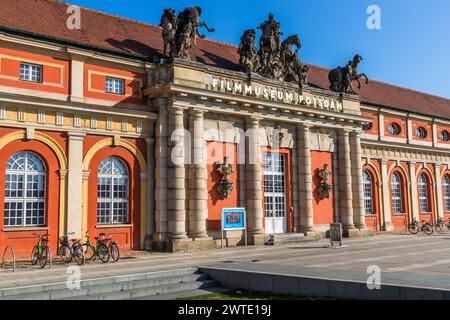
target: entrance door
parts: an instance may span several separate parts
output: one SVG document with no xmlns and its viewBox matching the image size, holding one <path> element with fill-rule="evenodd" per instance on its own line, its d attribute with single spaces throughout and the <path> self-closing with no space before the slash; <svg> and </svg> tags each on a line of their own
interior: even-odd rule
<svg viewBox="0 0 450 320">
<path fill-rule="evenodd" d="M 264 153 L 264 199 L 265 207 L 264 205 L 265 217 L 265 232 L 271 234 L 275 234 L 286 233 L 287 228 L 286 209 L 286 179 L 285 172 L 286 168 L 285 155 L 277 153 Z"/>
</svg>

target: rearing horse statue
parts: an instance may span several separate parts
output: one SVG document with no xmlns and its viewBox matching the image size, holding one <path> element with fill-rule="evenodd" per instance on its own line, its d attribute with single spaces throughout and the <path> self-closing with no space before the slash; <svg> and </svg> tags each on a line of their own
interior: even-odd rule
<svg viewBox="0 0 450 320">
<path fill-rule="evenodd" d="M 360 78 L 364 77 L 367 86 L 369 80 L 367 76 L 363 73 L 359 73 L 358 66 L 363 59 L 360 55 L 355 55 L 352 61 L 351 59 L 345 67 L 339 67 L 330 71 L 329 74 L 330 90 L 337 92 L 342 93 L 356 94 L 352 84 L 353 81 L 357 81 L 359 90 L 361 86 Z"/>
</svg>

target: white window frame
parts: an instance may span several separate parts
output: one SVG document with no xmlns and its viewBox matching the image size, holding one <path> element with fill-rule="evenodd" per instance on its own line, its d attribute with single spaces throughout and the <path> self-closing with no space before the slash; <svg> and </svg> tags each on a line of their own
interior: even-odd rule
<svg viewBox="0 0 450 320">
<path fill-rule="evenodd" d="M 112 156 L 104 159 L 101 163 L 98 170 L 97 189 L 97 224 L 100 225 L 128 224 L 130 222 L 129 193 L 129 171 L 125 163 L 120 158 Z M 119 216 L 126 216 L 126 220 L 115 220 L 115 205 L 126 206 L 126 211 L 124 215 L 123 211 Z M 111 171 L 107 173 L 100 171 L 109 160 L 111 163 Z M 109 192 L 109 196 L 102 197 L 102 192 L 105 190 L 99 190 L 100 185 L 108 185 L 110 189 L 105 191 L 105 194 Z M 122 190 L 116 192 L 125 192 L 125 197 L 121 197 L 115 196 L 115 186 L 120 186 Z M 123 168 L 125 172 L 119 173 L 114 173 L 117 160 Z M 100 211 L 109 211 L 109 214 L 106 216 Z M 124 180 L 126 183 L 117 183 L 118 180 Z M 101 221 L 100 217 L 106 217 L 106 221 Z M 122 208 L 117 210 L 124 210 Z"/>
<path fill-rule="evenodd" d="M 425 174 L 422 173 L 419 178 L 418 185 L 419 204 L 419 208 L 421 213 L 429 213 L 430 211 L 429 195 L 428 184 L 428 180 Z"/>
<path fill-rule="evenodd" d="M 364 171 L 363 174 L 364 193 L 365 213 L 367 215 L 371 215 L 375 214 L 373 198 L 373 181 L 372 176 L 368 171 Z"/>
<path fill-rule="evenodd" d="M 287 218 L 286 214 L 287 200 L 286 165 L 286 158 L 285 154 L 279 153 L 265 152 L 263 156 L 264 158 L 264 190 L 265 204 L 264 213 L 266 218 Z M 270 160 L 271 166 L 267 166 L 268 162 L 265 160 Z M 267 190 L 266 186 L 269 186 L 272 192 Z M 278 165 L 274 164 L 277 160 Z M 277 182 L 282 183 L 280 186 Z M 281 204 L 279 200 L 283 200 Z"/>
<path fill-rule="evenodd" d="M 125 93 L 125 80 L 123 79 L 112 77 L 106 77 L 106 84 L 105 82 L 106 89 L 106 93 L 114 94 L 119 95 L 124 95 Z"/>
<path fill-rule="evenodd" d="M 445 175 L 443 179 L 443 191 L 444 205 L 444 209 L 446 212 L 450 212 L 450 179 L 448 175 Z"/>
<path fill-rule="evenodd" d="M 25 81 L 37 83 L 42 83 L 43 81 L 43 66 L 41 65 L 33 64 L 31 63 L 21 62 L 20 67 L 20 80 Z"/>
<path fill-rule="evenodd" d="M 11 156 L 8 161 L 5 173 L 5 193 L 4 216 L 4 225 L 8 228 L 35 227 L 41 227 L 46 225 L 46 199 L 47 191 L 46 189 L 47 183 L 46 179 L 47 171 L 44 163 L 40 156 L 32 152 L 26 151 L 20 151 Z M 27 214 L 27 206 L 35 204 L 42 207 L 40 208 L 30 208 L 31 210 L 35 209 L 41 211 L 42 215 L 37 214 L 36 219 L 42 219 L 42 223 L 27 223 L 27 218 L 31 218 Z M 16 211 L 16 220 L 18 216 L 22 219 L 22 223 L 10 224 L 11 215 L 6 213 L 7 207 L 12 208 L 13 203 L 17 207 L 20 203 L 21 209 Z M 41 165 L 42 165 L 43 171 L 28 170 L 28 161 L 32 156 L 37 158 Z M 15 157 L 23 155 L 23 169 L 11 169 L 9 166 L 10 161 Z M 43 192 L 43 195 L 35 197 L 27 195 L 29 191 Z M 36 185 L 36 178 L 37 180 L 37 188 L 29 189 L 28 181 Z M 21 196 L 10 196 L 12 192 L 21 192 Z M 22 177 L 22 187 L 20 187 L 18 182 L 20 177 Z M 17 184 L 13 182 L 15 177 Z M 29 181 L 29 177 L 34 180 Z M 12 188 L 15 184 L 16 188 Z"/>
<path fill-rule="evenodd" d="M 403 182 L 402 177 L 396 172 L 394 172 L 391 177 L 391 192 L 392 210 L 393 214 L 404 214 L 403 193 L 402 194 L 403 185 L 402 187 Z"/>
</svg>

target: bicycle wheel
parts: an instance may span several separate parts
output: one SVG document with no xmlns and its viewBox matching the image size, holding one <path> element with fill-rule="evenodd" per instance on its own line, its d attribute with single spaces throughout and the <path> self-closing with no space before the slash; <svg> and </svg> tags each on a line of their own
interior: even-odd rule
<svg viewBox="0 0 450 320">
<path fill-rule="evenodd" d="M 33 266 L 37 264 L 39 258 L 38 251 L 38 247 L 37 245 L 35 246 L 34 247 L 32 251 L 31 258 L 31 262 Z"/>
<path fill-rule="evenodd" d="M 422 230 L 423 230 L 425 234 L 429 235 L 433 234 L 433 228 L 430 223 L 425 223 L 422 228 Z"/>
<path fill-rule="evenodd" d="M 120 258 L 120 253 L 118 245 L 116 243 L 112 243 L 110 247 L 110 254 L 113 261 L 113 262 L 117 262 Z"/>
<path fill-rule="evenodd" d="M 45 268 L 45 267 L 47 263 L 50 258 L 50 254 L 51 254 L 49 249 L 48 246 L 45 246 L 42 251 L 39 260 L 39 264 L 41 268 Z"/>
<path fill-rule="evenodd" d="M 99 258 L 103 263 L 107 263 L 109 261 L 110 257 L 109 251 L 106 245 L 102 244 L 99 244 L 97 248 L 97 255 Z"/>
<path fill-rule="evenodd" d="M 436 226 L 436 231 L 439 232 L 443 232 L 445 227 L 443 226 L 446 226 L 442 223 L 438 223 Z"/>
<path fill-rule="evenodd" d="M 60 249 L 59 250 L 59 254 L 61 258 L 65 263 L 69 263 L 72 261 L 73 257 L 70 247 L 67 245 L 61 245 Z"/>
<path fill-rule="evenodd" d="M 408 231 L 412 234 L 417 234 L 419 231 L 419 226 L 416 224 L 410 224 L 408 227 Z"/>
<path fill-rule="evenodd" d="M 82 246 L 77 246 L 72 248 L 72 254 L 75 259 L 75 260 L 78 265 L 84 265 L 85 261 L 85 256 L 83 252 Z"/>
<path fill-rule="evenodd" d="M 89 245 L 87 244 L 83 244 L 82 247 L 83 252 L 86 260 L 92 260 L 95 256 L 95 252 L 93 248 Z"/>
</svg>

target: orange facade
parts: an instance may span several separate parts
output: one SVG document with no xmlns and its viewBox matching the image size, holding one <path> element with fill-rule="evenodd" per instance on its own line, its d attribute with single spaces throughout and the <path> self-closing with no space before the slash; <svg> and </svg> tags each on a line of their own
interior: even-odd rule
<svg viewBox="0 0 450 320">
<path fill-rule="evenodd" d="M 70 94 L 69 84 L 70 70 L 70 61 L 38 54 L 4 48 L 0 48 L 0 86 L 25 90 L 31 90 L 41 92 L 60 94 L 67 96 Z M 38 65 L 42 67 L 42 81 L 38 83 L 20 80 L 20 66 L 22 62 Z"/>
<path fill-rule="evenodd" d="M 314 223 L 320 225 L 329 224 L 334 222 L 334 215 L 335 211 L 334 204 L 334 197 L 335 191 L 332 189 L 330 193 L 330 198 L 326 199 L 320 200 L 318 194 L 318 187 L 321 181 L 320 177 L 318 175 L 319 170 L 323 169 L 325 164 L 329 165 L 329 170 L 333 173 L 333 153 L 327 152 L 312 151 L 311 154 L 312 169 L 313 185 L 313 203 L 314 219 Z M 333 185 L 334 181 L 333 177 L 331 175 L 329 183 Z"/>
<path fill-rule="evenodd" d="M 240 207 L 239 202 L 239 193 L 241 187 L 245 188 L 245 186 L 241 186 L 239 182 L 239 172 L 237 162 L 237 145 L 235 144 L 218 142 L 207 142 L 207 174 L 208 178 L 207 182 L 208 198 L 208 221 L 207 226 L 208 230 L 221 230 L 221 214 L 222 208 L 233 208 Z M 216 189 L 216 185 L 222 178 L 221 174 L 216 171 L 217 165 L 216 163 L 223 163 L 224 159 L 226 156 L 230 158 L 230 162 L 235 169 L 230 178 L 234 186 L 233 191 L 227 199 L 220 199 L 219 193 Z"/>
</svg>

